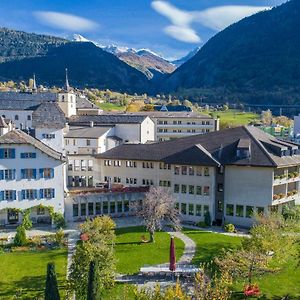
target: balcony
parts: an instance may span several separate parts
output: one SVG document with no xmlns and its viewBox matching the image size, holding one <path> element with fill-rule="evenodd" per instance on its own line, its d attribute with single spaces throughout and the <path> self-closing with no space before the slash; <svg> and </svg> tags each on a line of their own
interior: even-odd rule
<svg viewBox="0 0 300 300">
<path fill-rule="evenodd" d="M 299 173 L 295 171 L 296 172 L 291 172 L 282 174 L 274 175 L 274 178 L 273 185 L 279 185 L 294 182 L 300 181 L 300 177 Z"/>
</svg>

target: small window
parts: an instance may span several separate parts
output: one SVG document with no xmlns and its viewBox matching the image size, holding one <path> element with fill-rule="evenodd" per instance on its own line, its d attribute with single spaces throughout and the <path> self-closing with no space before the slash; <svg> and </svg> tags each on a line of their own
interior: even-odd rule
<svg viewBox="0 0 300 300">
<path fill-rule="evenodd" d="M 223 184 L 218 184 L 218 192 L 223 192 L 224 191 L 223 186 Z"/>
<path fill-rule="evenodd" d="M 252 206 L 246 206 L 246 218 L 252 218 L 254 210 L 254 207 Z"/>
<path fill-rule="evenodd" d="M 19 120 L 19 116 L 17 115 L 15 115 L 15 120 Z"/>
<path fill-rule="evenodd" d="M 181 206 L 181 213 L 184 215 L 186 215 L 186 211 L 187 205 L 184 203 L 182 203 Z"/>
<path fill-rule="evenodd" d="M 187 166 L 182 166 L 182 170 L 181 174 L 183 175 L 187 175 Z"/>
<path fill-rule="evenodd" d="M 196 189 L 196 194 L 198 195 L 202 195 L 202 187 L 201 186 L 197 186 Z"/>
<path fill-rule="evenodd" d="M 188 208 L 189 206 L 189 215 L 194 215 L 194 204 L 189 204 Z"/>
<path fill-rule="evenodd" d="M 89 146 L 91 145 L 91 142 L 88 138 L 86 141 L 86 145 Z"/>
<path fill-rule="evenodd" d="M 190 176 L 194 176 L 194 167 L 190 166 L 189 169 L 189 174 Z"/>
<path fill-rule="evenodd" d="M 27 117 L 28 122 L 29 121 L 31 120 L 31 116 L 29 114 Z"/>
<path fill-rule="evenodd" d="M 236 217 L 244 217 L 244 206 L 242 205 L 236 205 Z"/>
<path fill-rule="evenodd" d="M 187 192 L 187 188 L 186 185 L 181 185 L 181 193 L 185 193 L 184 194 Z"/>
<path fill-rule="evenodd" d="M 204 186 L 203 193 L 204 196 L 209 196 L 210 192 L 210 187 L 208 186 Z"/>
<path fill-rule="evenodd" d="M 175 184 L 174 187 L 174 193 L 179 193 L 179 184 Z"/>
<path fill-rule="evenodd" d="M 193 185 L 189 185 L 189 194 L 194 194 L 195 188 Z"/>
<path fill-rule="evenodd" d="M 201 216 L 202 214 L 202 206 L 197 204 L 196 207 L 196 216 Z"/>
<path fill-rule="evenodd" d="M 45 208 L 43 207 L 39 207 L 38 205 L 37 210 L 37 215 L 45 215 Z"/>
<path fill-rule="evenodd" d="M 230 204 L 227 204 L 226 207 L 226 215 L 229 216 L 233 216 L 234 214 L 234 205 Z"/>
<path fill-rule="evenodd" d="M 73 217 L 78 217 L 79 213 L 79 208 L 78 204 L 73 204 Z"/>
<path fill-rule="evenodd" d="M 81 216 L 86 216 L 86 203 L 81 203 L 81 207 L 80 205 L 81 211 Z"/>
<path fill-rule="evenodd" d="M 179 175 L 180 173 L 180 167 L 178 166 L 174 166 L 174 173 L 175 175 Z"/>
<path fill-rule="evenodd" d="M 264 207 L 257 207 L 256 210 L 257 208 L 257 213 L 260 214 L 264 214 Z"/>
<path fill-rule="evenodd" d="M 204 169 L 204 176 L 210 176 L 209 169 L 210 168 L 206 167 Z"/>
</svg>

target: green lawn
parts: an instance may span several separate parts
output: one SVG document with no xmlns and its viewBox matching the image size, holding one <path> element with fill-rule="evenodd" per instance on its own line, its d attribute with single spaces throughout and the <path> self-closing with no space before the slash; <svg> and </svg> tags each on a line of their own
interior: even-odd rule
<svg viewBox="0 0 300 300">
<path fill-rule="evenodd" d="M 284 268 L 279 273 L 269 274 L 253 280 L 258 283 L 262 292 L 267 297 L 264 299 L 280 299 L 284 296 L 289 294 L 292 297 L 288 299 L 300 299 L 300 266 L 297 267 L 293 261 Z M 186 228 L 185 233 L 196 242 L 197 246 L 196 254 L 193 262 L 198 265 L 202 262 L 209 262 L 216 256 L 220 254 L 223 248 L 227 249 L 237 247 L 241 244 L 241 238 L 237 237 L 226 236 L 221 234 L 213 233 L 197 230 L 187 230 Z M 243 282 L 235 286 L 235 291 L 241 291 L 243 287 Z"/>
<path fill-rule="evenodd" d="M 0 300 L 21 299 L 35 299 L 35 297 L 42 295 L 45 287 L 46 271 L 47 263 L 52 261 L 55 262 L 61 295 L 63 300 L 65 293 L 67 257 L 67 252 L 66 248 L 61 250 L 56 250 L 36 252 L 23 252 L 1 253 L 0 256 Z M 16 293 L 20 293 L 19 298 L 15 298 Z"/>
<path fill-rule="evenodd" d="M 126 107 L 124 106 L 120 106 L 116 104 L 112 103 L 105 102 L 103 103 L 99 103 L 97 104 L 99 108 L 105 111 L 125 111 Z"/>
<path fill-rule="evenodd" d="M 213 112 L 213 116 L 215 117 L 219 116 L 220 118 L 220 127 L 223 128 L 227 126 L 233 127 L 243 125 L 247 125 L 251 122 L 254 122 L 260 119 L 260 116 L 257 114 L 249 112 L 248 113 L 237 110 L 229 109 L 231 110 Z"/>
<path fill-rule="evenodd" d="M 140 267 L 148 264 L 150 265 L 154 264 L 165 263 L 169 261 L 169 257 L 170 235 L 164 232 L 159 232 L 155 233 L 155 243 L 145 243 L 141 242 L 141 236 L 145 235 L 148 239 L 149 235 L 145 230 L 144 227 L 133 227 L 129 228 L 116 229 L 117 238 L 116 245 L 115 244 L 117 263 L 117 272 L 123 274 L 131 274 L 138 273 Z M 177 260 L 181 257 L 184 249 L 184 244 L 180 239 L 175 239 L 176 253 Z"/>
</svg>

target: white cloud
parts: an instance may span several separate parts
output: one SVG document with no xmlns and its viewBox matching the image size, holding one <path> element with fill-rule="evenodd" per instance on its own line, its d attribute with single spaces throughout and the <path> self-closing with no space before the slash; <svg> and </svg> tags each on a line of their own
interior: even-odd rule
<svg viewBox="0 0 300 300">
<path fill-rule="evenodd" d="M 211 8 L 198 12 L 191 13 L 194 15 L 194 21 L 199 22 L 206 27 L 207 27 L 216 31 L 219 31 L 224 29 L 230 25 L 244 18 L 252 15 L 256 13 L 261 11 L 270 9 L 270 7 L 252 6 L 221 6 L 219 7 L 215 7 Z"/>
<path fill-rule="evenodd" d="M 169 19 L 172 24 L 164 28 L 165 33 L 177 40 L 189 43 L 197 43 L 201 42 L 201 38 L 195 30 L 190 26 L 195 22 L 199 23 L 208 28 L 218 31 L 222 30 L 233 23 L 260 11 L 270 9 L 269 7 L 255 6 L 241 6 L 235 5 L 214 7 L 199 11 L 186 11 L 178 8 L 168 2 L 160 0 L 154 0 L 151 4 L 152 8 L 162 15 Z"/>
<path fill-rule="evenodd" d="M 58 12 L 48 11 L 37 11 L 33 13 L 34 15 L 38 20 L 40 22 L 50 27 L 55 28 L 71 31 L 84 32 L 92 30 L 99 26 L 98 25 L 98 24 L 93 21 L 75 15 L 62 13 Z"/>
</svg>

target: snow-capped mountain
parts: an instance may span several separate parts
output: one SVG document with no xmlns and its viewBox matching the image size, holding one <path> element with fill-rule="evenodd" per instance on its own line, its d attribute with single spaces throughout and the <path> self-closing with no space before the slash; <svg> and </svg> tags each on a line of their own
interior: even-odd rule
<svg viewBox="0 0 300 300">
<path fill-rule="evenodd" d="M 110 53 L 116 56 L 121 60 L 125 62 L 129 65 L 137 69 L 142 72 L 150 79 L 159 75 L 172 73 L 176 67 L 171 63 L 158 54 L 148 49 L 136 49 L 132 48 L 113 45 L 103 45 L 99 43 L 89 40 L 82 36 L 78 34 L 73 34 L 73 40 L 79 42 L 91 42 L 105 51 Z"/>
</svg>

